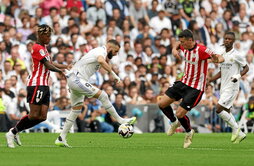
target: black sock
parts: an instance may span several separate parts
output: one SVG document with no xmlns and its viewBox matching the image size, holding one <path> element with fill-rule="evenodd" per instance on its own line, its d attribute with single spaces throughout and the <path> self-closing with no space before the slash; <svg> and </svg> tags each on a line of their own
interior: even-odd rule
<svg viewBox="0 0 254 166">
<path fill-rule="evenodd" d="M 190 120 L 189 119 L 186 115 L 182 118 L 178 118 L 179 121 L 185 130 L 186 132 L 190 132 L 191 131 Z"/>
<path fill-rule="evenodd" d="M 169 118 L 172 123 L 176 121 L 176 119 L 174 115 L 172 107 L 169 105 L 169 106 L 164 108 L 160 108 L 164 114 L 168 117 L 168 120 Z"/>
<path fill-rule="evenodd" d="M 13 134 L 17 134 L 17 133 L 29 128 L 30 128 L 40 123 L 41 122 L 43 121 L 41 120 L 32 120 L 28 118 L 28 115 L 27 115 L 23 117 L 17 124 L 12 131 Z"/>
</svg>

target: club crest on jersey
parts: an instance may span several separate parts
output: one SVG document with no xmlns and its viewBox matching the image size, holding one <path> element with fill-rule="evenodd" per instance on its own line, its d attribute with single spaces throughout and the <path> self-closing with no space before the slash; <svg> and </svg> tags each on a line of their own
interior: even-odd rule
<svg viewBox="0 0 254 166">
<path fill-rule="evenodd" d="M 42 56 L 45 56 L 46 54 L 43 49 L 40 49 L 39 52 Z"/>
<path fill-rule="evenodd" d="M 229 60 L 232 62 L 234 62 L 234 59 L 232 58 Z"/>
</svg>

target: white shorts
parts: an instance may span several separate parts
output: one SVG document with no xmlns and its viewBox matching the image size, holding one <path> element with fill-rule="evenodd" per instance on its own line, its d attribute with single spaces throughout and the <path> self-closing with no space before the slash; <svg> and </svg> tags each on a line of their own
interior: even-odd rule
<svg viewBox="0 0 254 166">
<path fill-rule="evenodd" d="M 233 105 L 233 103 L 236 98 L 238 94 L 238 91 L 240 90 L 224 90 L 226 91 L 222 91 L 220 94 L 220 98 L 218 102 L 218 104 L 219 104 L 224 107 L 228 109 L 230 109 Z"/>
<path fill-rule="evenodd" d="M 67 76 L 67 82 L 70 89 L 71 95 L 70 94 L 71 103 L 72 107 L 82 105 L 84 100 L 84 98 L 85 96 L 89 98 L 93 97 L 100 89 L 99 89 L 88 82 L 80 78 L 74 73 L 69 73 Z"/>
</svg>

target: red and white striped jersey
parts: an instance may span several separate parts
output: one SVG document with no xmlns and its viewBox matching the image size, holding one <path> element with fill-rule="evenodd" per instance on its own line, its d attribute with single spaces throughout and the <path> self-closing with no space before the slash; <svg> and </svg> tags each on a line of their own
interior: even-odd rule
<svg viewBox="0 0 254 166">
<path fill-rule="evenodd" d="M 32 48 L 32 56 L 33 66 L 32 75 L 30 75 L 28 81 L 27 86 L 48 86 L 48 81 L 50 74 L 50 72 L 41 61 L 44 58 L 46 58 L 49 62 L 51 58 L 45 46 L 40 45 L 38 44 L 34 44 Z"/>
<path fill-rule="evenodd" d="M 197 45 L 196 43 L 194 48 L 189 50 L 188 49 L 184 49 L 181 45 L 180 48 L 183 51 L 185 63 L 184 75 L 181 80 L 183 83 L 191 87 L 199 90 L 204 91 L 206 83 L 207 69 L 208 65 L 207 58 L 208 60 L 211 56 L 213 52 L 210 49 L 206 48 L 206 46 L 198 44 Z"/>
</svg>

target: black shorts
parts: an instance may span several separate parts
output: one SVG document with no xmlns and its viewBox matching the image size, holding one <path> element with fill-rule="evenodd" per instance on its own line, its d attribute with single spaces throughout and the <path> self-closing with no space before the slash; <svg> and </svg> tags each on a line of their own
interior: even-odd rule
<svg viewBox="0 0 254 166">
<path fill-rule="evenodd" d="M 183 99 L 180 105 L 182 107 L 188 111 L 190 110 L 198 104 L 202 97 L 203 93 L 202 91 L 196 89 L 189 86 L 188 86 L 180 81 L 176 81 L 172 87 L 169 87 L 165 93 L 165 94 L 171 98 L 175 99 L 177 101 L 181 99 Z"/>
<path fill-rule="evenodd" d="M 41 105 L 45 105 L 49 106 L 50 97 L 50 93 L 49 86 L 28 86 L 27 89 L 27 102 L 31 104 Z"/>
</svg>

